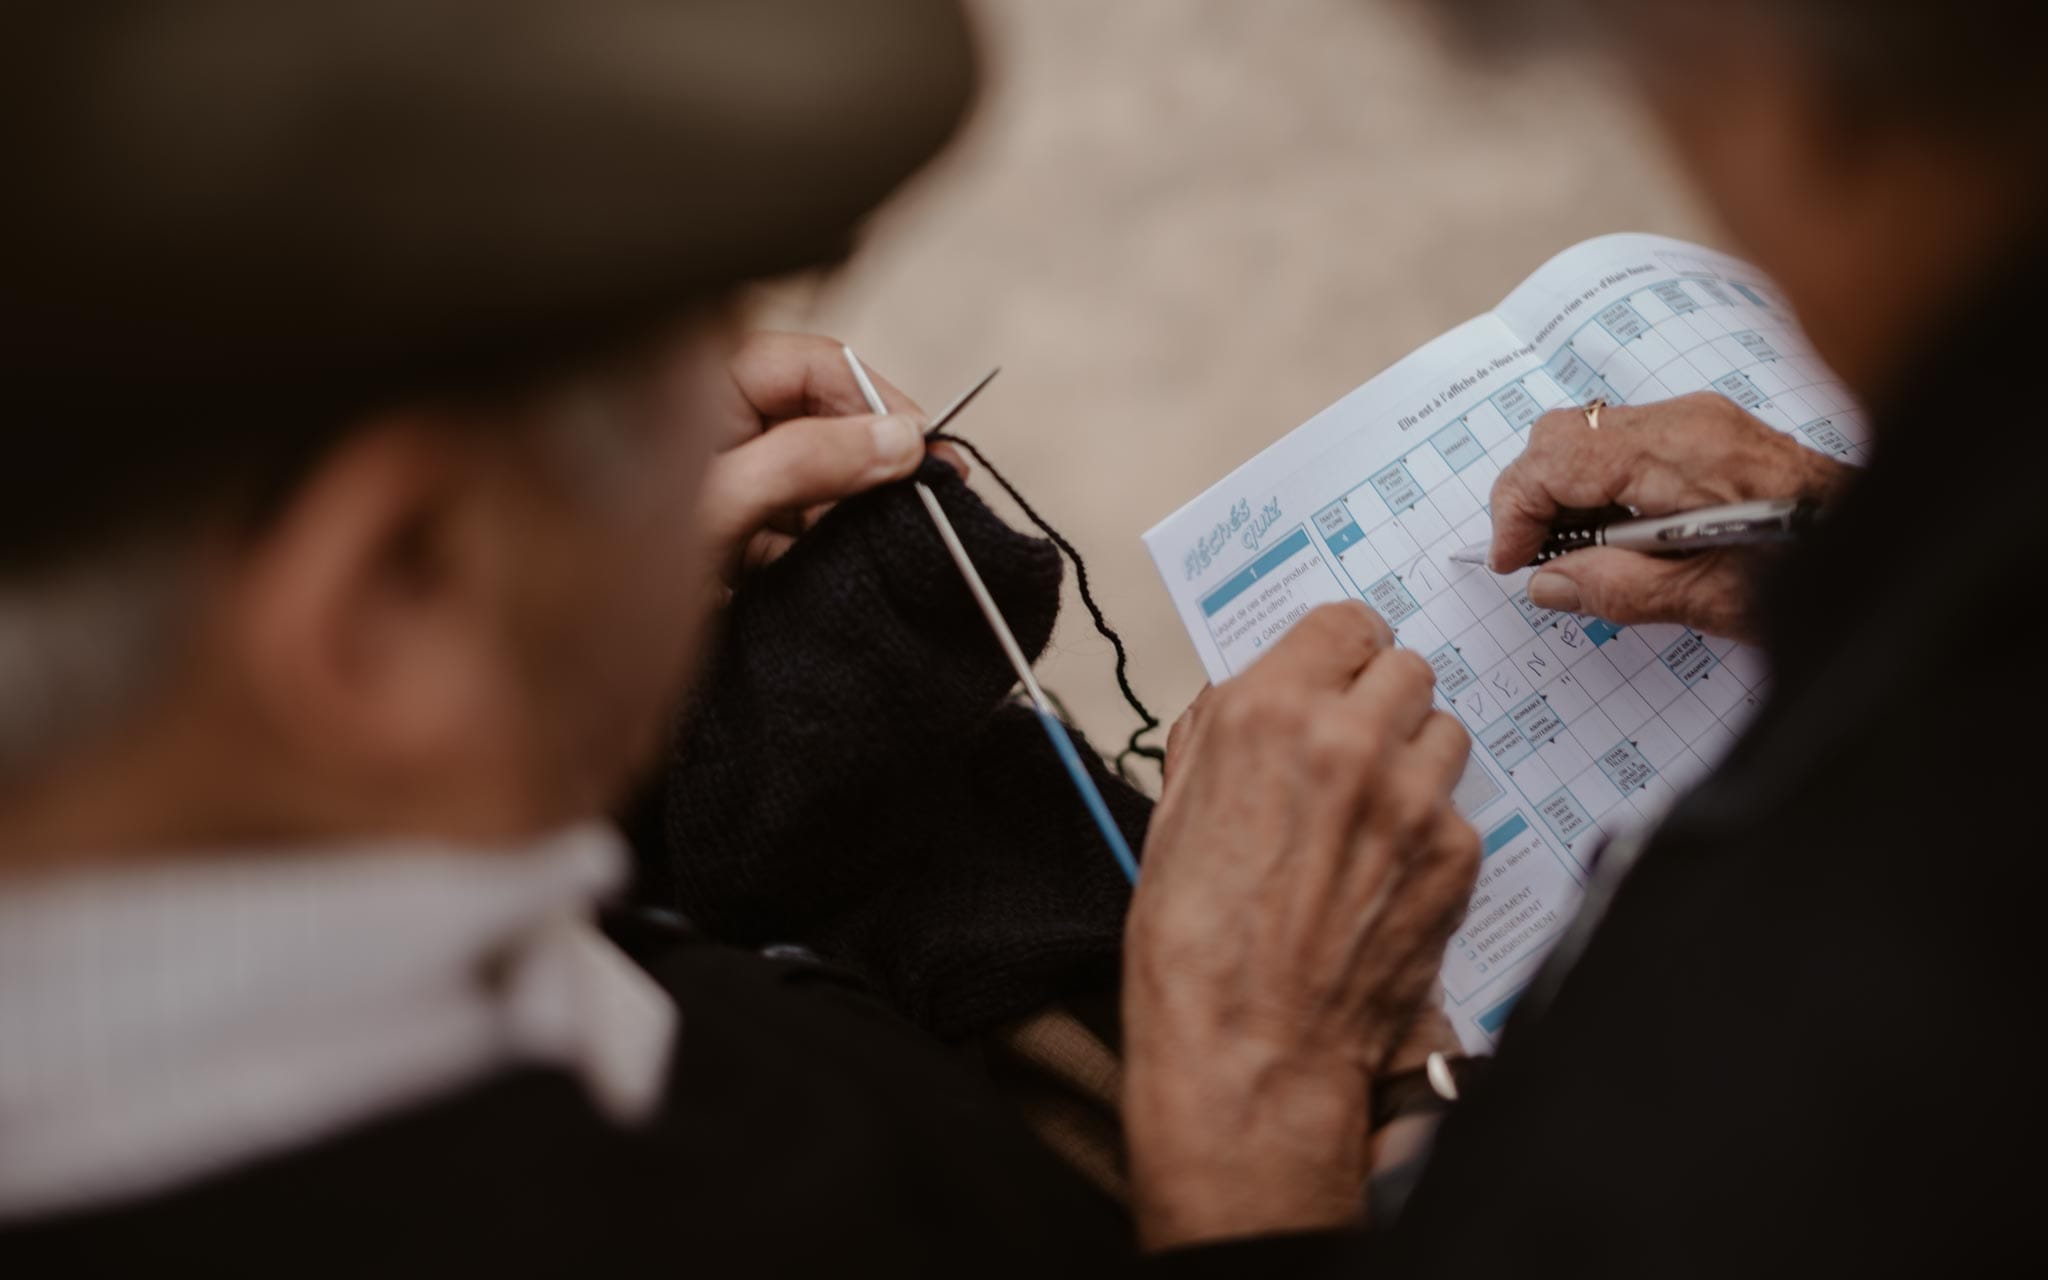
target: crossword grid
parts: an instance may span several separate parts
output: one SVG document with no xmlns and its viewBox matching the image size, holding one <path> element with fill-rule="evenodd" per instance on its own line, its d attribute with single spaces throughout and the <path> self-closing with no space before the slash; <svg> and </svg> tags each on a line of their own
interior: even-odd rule
<svg viewBox="0 0 2048 1280">
<path fill-rule="evenodd" d="M 1369 475 L 1322 504 L 1311 519 L 1246 542 L 1256 553 L 1194 601 L 1223 670 L 1236 671 L 1317 604 L 1351 592 L 1374 606 L 1395 628 L 1400 643 L 1428 656 L 1438 675 L 1437 697 L 1472 731 L 1476 767 L 1467 769 L 1453 802 L 1481 828 L 1484 857 L 1474 892 L 1441 972 L 1446 1007 L 1468 1048 L 1480 1048 L 1499 1032 L 1534 966 L 1576 906 L 1591 853 L 1605 834 L 1652 820 L 1723 754 L 1758 703 L 1769 677 L 1759 652 L 1675 626 L 1633 626 L 1536 609 L 1525 595 L 1530 570 L 1503 576 L 1448 561 L 1450 552 L 1490 536 L 1488 504 L 1494 479 L 1525 447 L 1529 429 L 1544 412 L 1603 396 L 1615 403 L 1641 403 L 1711 389 L 1814 448 L 1861 464 L 1869 436 L 1859 412 L 1806 346 L 1782 300 L 1768 286 L 1718 274 L 1703 259 L 1658 249 L 1667 271 L 1593 306 L 1546 362 L 1416 432 L 1399 458 L 1374 457 Z"/>
<path fill-rule="evenodd" d="M 1651 819 L 1716 760 L 1754 709 L 1768 677 L 1761 656 L 1750 648 L 1669 625 L 1628 627 L 1537 609 L 1526 598 L 1527 571 L 1503 577 L 1446 561 L 1450 551 L 1489 536 L 1487 503 L 1494 477 L 1525 447 L 1528 429 L 1543 412 L 1603 395 L 1615 403 L 1645 402 L 1711 388 L 1818 449 L 1861 463 L 1868 440 L 1862 419 L 1762 287 L 1709 276 L 1681 275 L 1645 285 L 1599 308 L 1542 367 L 1497 390 L 1315 515 L 1313 526 L 1353 587 L 1394 625 L 1402 643 L 1429 656 L 1445 698 L 1555 839 L 1579 864 L 1614 820 Z"/>
</svg>

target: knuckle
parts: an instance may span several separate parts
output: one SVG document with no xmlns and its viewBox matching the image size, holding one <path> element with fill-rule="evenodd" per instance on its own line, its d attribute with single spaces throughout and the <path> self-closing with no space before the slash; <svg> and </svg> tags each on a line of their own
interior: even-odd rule
<svg viewBox="0 0 2048 1280">
<path fill-rule="evenodd" d="M 1443 832 L 1438 841 L 1441 860 L 1460 885 L 1469 886 L 1475 880 L 1483 858 L 1483 849 L 1480 835 L 1472 824 L 1461 817 L 1454 816 L 1442 824 Z"/>
<path fill-rule="evenodd" d="M 1396 678 L 1405 686 L 1427 690 L 1434 687 L 1436 680 L 1436 671 L 1429 661 L 1416 651 L 1409 649 L 1396 649 L 1379 660 L 1394 664 Z"/>
<path fill-rule="evenodd" d="M 1533 464 L 1526 453 L 1502 470 L 1490 490 L 1489 501 L 1496 534 L 1505 526 L 1510 528 L 1536 523 L 1543 514 L 1543 485 L 1533 474 Z"/>
<path fill-rule="evenodd" d="M 1744 416 L 1743 410 L 1731 399 L 1718 391 L 1701 391 L 1690 394 L 1687 399 L 1693 401 L 1695 407 L 1705 415 L 1726 422 L 1737 422 Z"/>
<path fill-rule="evenodd" d="M 1254 728 L 1261 711 L 1262 700 L 1257 689 L 1241 680 L 1226 686 L 1216 694 L 1210 714 L 1218 731 L 1230 738 L 1239 737 Z"/>
<path fill-rule="evenodd" d="M 1674 577 L 1666 575 L 1646 576 L 1625 593 L 1625 603 L 1644 615 L 1655 615 L 1667 612 L 1681 605 L 1687 592 Z"/>
<path fill-rule="evenodd" d="M 1497 520 L 1503 515 L 1512 514 L 1513 497 L 1518 487 L 1520 471 L 1525 465 L 1526 453 L 1505 465 L 1496 477 L 1488 493 L 1488 505 L 1495 509 Z"/>
<path fill-rule="evenodd" d="M 1303 620 L 1303 626 L 1313 620 L 1331 644 L 1368 647 L 1377 642 L 1386 632 L 1386 624 L 1379 614 L 1362 601 L 1345 600 L 1318 607 Z"/>
<path fill-rule="evenodd" d="M 1656 620 L 1675 618 L 1693 611 L 1702 604 L 1704 593 L 1700 570 L 1710 566 L 1705 562 L 1679 562 L 1672 564 L 1647 566 L 1645 571 L 1629 583 L 1622 605 L 1643 619 Z"/>
<path fill-rule="evenodd" d="M 1289 690 L 1238 683 L 1216 694 L 1213 715 L 1217 730 L 1230 738 L 1261 738 L 1295 733 L 1304 718 L 1300 698 Z"/>
<path fill-rule="evenodd" d="M 1471 732 L 1453 716 L 1439 712 L 1444 721 L 1439 731 L 1445 744 L 1444 751 L 1451 770 L 1446 784 L 1448 791 L 1454 793 L 1466 773 L 1478 768 L 1476 748 L 1477 740 Z"/>
<path fill-rule="evenodd" d="M 1640 625 L 1653 621 L 1660 612 L 1660 605 L 1642 591 L 1619 588 L 1605 583 L 1588 583 L 1582 590 L 1582 606 L 1586 612 L 1621 625 Z"/>
<path fill-rule="evenodd" d="M 1460 756 L 1469 751 L 1473 737 L 1461 720 L 1450 712 L 1442 710 L 1432 710 L 1423 731 L 1441 735 L 1451 751 Z"/>
<path fill-rule="evenodd" d="M 807 417 L 785 422 L 752 438 L 732 451 L 734 455 L 750 454 L 761 470 L 789 479 L 808 479 L 841 471 L 851 462 L 864 461 L 873 444 L 866 417 L 858 419 Z"/>
<path fill-rule="evenodd" d="M 1372 607 L 1359 602 L 1359 606 L 1365 626 L 1365 634 L 1372 649 L 1377 650 L 1391 647 L 1394 642 L 1394 632 L 1391 625 L 1382 614 Z"/>
<path fill-rule="evenodd" d="M 1352 606 L 1355 602 L 1346 600 L 1313 608 L 1297 625 L 1294 631 L 1314 635 L 1319 639 L 1339 637 L 1354 623 Z"/>
<path fill-rule="evenodd" d="M 1275 645 L 1271 653 L 1252 670 L 1267 669 L 1267 680 L 1283 680 L 1292 673 L 1334 666 L 1355 671 L 1364 667 L 1380 650 L 1391 645 L 1391 631 L 1377 613 L 1361 601 L 1349 600 L 1321 606 L 1310 612 Z"/>
<path fill-rule="evenodd" d="M 1302 740 L 1307 763 L 1318 776 L 1327 779 L 1357 777 L 1375 772 L 1381 750 L 1379 736 L 1345 715 L 1326 713 L 1315 716 L 1306 727 Z"/>
<path fill-rule="evenodd" d="M 822 333 L 794 331 L 776 331 L 762 335 L 767 341 L 783 343 L 792 354 L 822 363 L 829 361 L 836 362 L 843 360 L 841 339 Z"/>
<path fill-rule="evenodd" d="M 1388 824 L 1396 838 L 1403 845 L 1411 848 L 1421 843 L 1439 822 L 1441 803 L 1418 783 L 1397 790 L 1388 797 L 1385 807 Z"/>
</svg>

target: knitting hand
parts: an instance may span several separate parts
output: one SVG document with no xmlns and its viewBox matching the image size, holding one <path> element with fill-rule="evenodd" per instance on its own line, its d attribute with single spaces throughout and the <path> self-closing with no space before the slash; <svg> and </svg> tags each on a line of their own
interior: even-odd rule
<svg viewBox="0 0 2048 1280">
<path fill-rule="evenodd" d="M 1369 1093 L 1433 987 L 1449 934 L 1467 902 L 1479 861 L 1478 837 L 1448 801 L 1469 756 L 1468 736 L 1453 718 L 1432 709 L 1433 674 L 1427 661 L 1393 646 L 1390 628 L 1363 604 L 1346 603 L 1311 612 L 1244 674 L 1210 691 L 1173 736 L 1166 787 L 1152 824 L 1126 937 L 1124 988 L 1127 1071 L 1125 1118 L 1142 1238 L 1151 1247 L 1356 1221 L 1370 1164 Z"/>
<path fill-rule="evenodd" d="M 892 413 L 879 417 L 870 413 L 835 340 L 809 335 L 762 333 L 747 336 L 729 360 L 730 387 L 721 387 L 714 410 L 717 455 L 706 477 L 702 499 L 704 527 L 713 541 L 729 584 L 744 570 L 776 559 L 835 502 L 913 473 L 926 455 L 922 414 L 906 396 L 878 376 L 875 383 Z M 935 451 L 965 472 L 958 459 L 941 446 Z"/>
</svg>

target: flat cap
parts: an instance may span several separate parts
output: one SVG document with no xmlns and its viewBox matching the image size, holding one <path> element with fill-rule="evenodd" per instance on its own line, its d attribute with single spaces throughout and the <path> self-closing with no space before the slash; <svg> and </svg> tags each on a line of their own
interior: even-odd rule
<svg viewBox="0 0 2048 1280">
<path fill-rule="evenodd" d="M 34 428 L 140 409 L 334 399 L 570 350 L 659 319 L 709 290 L 843 255 L 855 224 L 951 136 L 972 94 L 973 52 L 957 0 L 66 0 L 54 5 L 9 4 L 0 20 L 0 291 L 0 362 L 7 438 L 19 444 Z"/>
</svg>

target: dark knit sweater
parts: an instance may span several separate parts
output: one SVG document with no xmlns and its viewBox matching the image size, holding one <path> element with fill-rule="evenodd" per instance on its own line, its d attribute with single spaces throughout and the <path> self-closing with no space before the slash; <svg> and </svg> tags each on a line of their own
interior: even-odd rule
<svg viewBox="0 0 2048 1280">
<path fill-rule="evenodd" d="M 900 1009 L 945 1039 L 970 1036 L 1112 976 L 1129 890 L 1031 711 L 1010 699 L 1015 678 L 913 491 L 899 484 L 840 505 L 784 557 L 749 580 L 731 604 L 719 650 L 682 725 L 662 787 L 655 840 L 642 833 L 642 887 L 651 900 L 677 908 L 714 936 L 740 945 L 800 944 L 860 975 Z M 1063 566 L 1053 545 L 1010 529 L 948 468 L 933 461 L 923 469 L 1028 654 L 1035 658 L 1049 641 L 1058 609 Z M 1083 741 L 1078 744 L 1133 846 L 1140 844 L 1151 802 L 1110 773 Z"/>
<path fill-rule="evenodd" d="M 977 1072 L 873 1000 L 814 968 L 654 934 L 627 943 L 683 1012 L 673 1071 L 659 1115 L 630 1129 L 608 1124 L 569 1075 L 539 1067 L 512 1068 L 316 1141 L 144 1199 L 0 1226 L 0 1276 L 21 1280 L 48 1276 L 473 1277 L 808 1277 L 839 1276 L 1047 1278 L 1122 1274 L 1130 1265 L 1130 1229 L 1118 1209 L 1045 1149 Z"/>
</svg>

